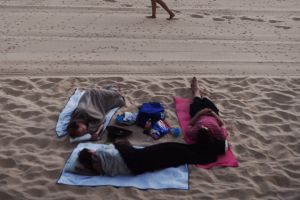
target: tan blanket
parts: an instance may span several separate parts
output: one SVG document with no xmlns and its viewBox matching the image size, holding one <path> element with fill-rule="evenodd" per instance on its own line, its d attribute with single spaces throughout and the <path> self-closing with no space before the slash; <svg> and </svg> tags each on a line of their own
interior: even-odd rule
<svg viewBox="0 0 300 200">
<path fill-rule="evenodd" d="M 120 93 L 114 90 L 107 90 L 103 89 L 99 90 L 95 89 L 90 89 L 85 92 L 82 96 L 77 107 L 72 114 L 71 118 L 70 123 L 74 120 L 83 120 L 87 122 L 88 122 L 88 132 L 92 133 L 96 131 L 98 127 L 102 124 L 106 114 L 112 109 L 117 107 L 121 107 L 125 105 L 125 103 L 124 99 L 120 94 Z"/>
</svg>

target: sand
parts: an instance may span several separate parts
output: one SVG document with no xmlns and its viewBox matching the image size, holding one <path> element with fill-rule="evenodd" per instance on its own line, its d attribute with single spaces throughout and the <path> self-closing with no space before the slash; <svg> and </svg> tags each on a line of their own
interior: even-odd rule
<svg viewBox="0 0 300 200">
<path fill-rule="evenodd" d="M 88 0 L 50 1 L 14 0 L 0 2 L 0 187 L 0 200 L 18 199 L 67 199 L 203 199 L 299 199 L 300 183 L 300 123 L 300 4 L 298 0 L 280 1 L 254 0 L 250 1 L 225 0 L 221 1 L 202 1 L 194 0 L 184 1 L 166 0 L 170 8 L 175 9 L 176 19 L 171 21 L 164 20 L 168 15 L 159 8 L 156 20 L 145 19 L 150 13 L 150 1 Z M 231 145 L 240 165 L 236 168 L 217 168 L 206 170 L 190 166 L 189 190 L 141 190 L 133 188 L 97 187 L 78 187 L 55 184 L 66 160 L 76 144 L 70 144 L 67 138 L 56 138 L 55 126 L 60 111 L 75 88 L 101 87 L 111 84 L 119 85 L 128 104 L 119 112 L 127 110 L 132 111 L 143 102 L 153 100 L 162 102 L 166 108 L 167 118 L 171 125 L 178 126 L 173 100 L 173 96 L 192 97 L 189 88 L 191 76 L 197 76 L 200 85 L 219 107 L 231 137 Z M 156 141 L 142 134 L 140 129 L 131 128 L 135 133 L 129 138 L 132 143 L 145 145 L 167 141 L 183 142 L 183 138 L 174 138 L 170 135 Z M 107 142 L 105 137 L 101 142 Z"/>
</svg>

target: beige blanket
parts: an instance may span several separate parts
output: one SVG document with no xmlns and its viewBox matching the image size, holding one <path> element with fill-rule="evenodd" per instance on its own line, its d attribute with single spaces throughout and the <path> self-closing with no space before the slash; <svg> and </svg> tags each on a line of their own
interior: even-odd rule
<svg viewBox="0 0 300 200">
<path fill-rule="evenodd" d="M 77 107 L 72 114 L 71 118 L 70 123 L 75 120 L 83 120 L 87 122 L 88 122 L 88 132 L 92 133 L 95 132 L 100 125 L 103 121 L 105 117 L 106 114 L 112 109 L 116 107 L 121 107 L 125 105 L 125 103 L 124 99 L 120 94 L 120 93 L 114 90 L 107 90 L 103 89 L 99 90 L 95 89 L 90 89 L 85 92 L 81 98 Z"/>
</svg>

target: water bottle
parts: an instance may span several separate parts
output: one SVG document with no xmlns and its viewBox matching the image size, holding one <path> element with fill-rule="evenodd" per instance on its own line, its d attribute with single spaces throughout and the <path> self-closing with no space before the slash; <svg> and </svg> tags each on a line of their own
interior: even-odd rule
<svg viewBox="0 0 300 200">
<path fill-rule="evenodd" d="M 170 133 L 176 138 L 180 136 L 181 132 L 181 129 L 177 127 L 178 128 L 172 128 L 170 129 Z"/>
<path fill-rule="evenodd" d="M 152 127 L 152 122 L 151 118 L 149 118 L 146 123 L 144 128 L 150 130 Z"/>
<path fill-rule="evenodd" d="M 158 131 L 154 129 L 151 129 L 150 132 L 151 137 L 156 140 L 157 138 L 158 140 L 161 136 L 161 133 Z"/>
</svg>

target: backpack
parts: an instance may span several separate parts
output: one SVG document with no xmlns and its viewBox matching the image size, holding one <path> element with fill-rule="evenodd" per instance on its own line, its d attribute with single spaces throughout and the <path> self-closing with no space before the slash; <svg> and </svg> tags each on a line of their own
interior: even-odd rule
<svg viewBox="0 0 300 200">
<path fill-rule="evenodd" d="M 144 128 L 146 123 L 150 118 L 151 120 L 152 125 L 156 123 L 158 121 L 164 119 L 164 107 L 158 102 L 149 102 L 147 103 L 143 103 L 139 108 L 138 114 L 136 120 L 136 124 Z"/>
</svg>

